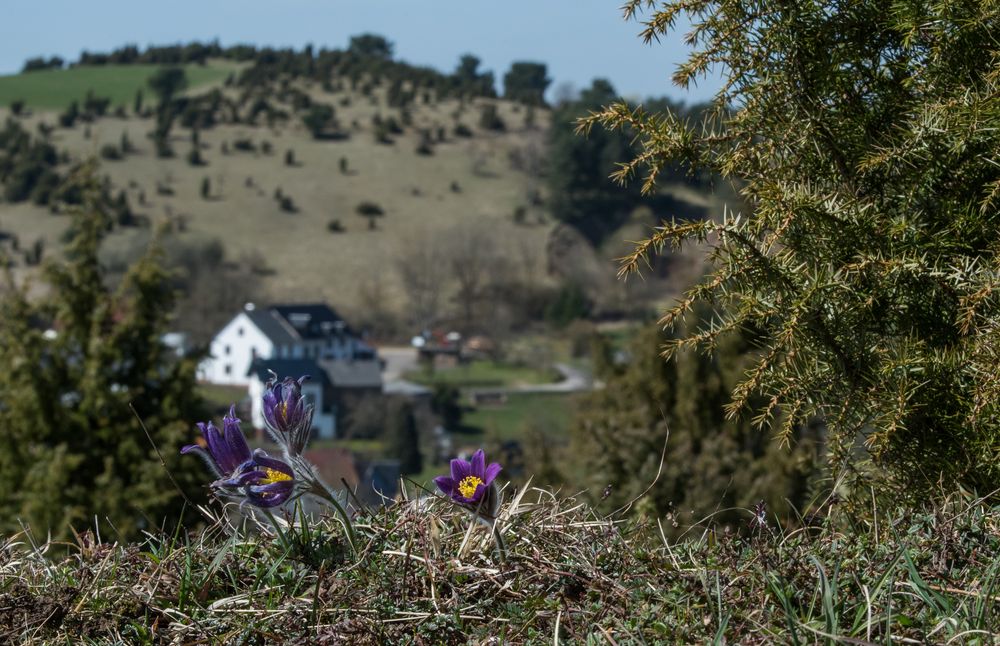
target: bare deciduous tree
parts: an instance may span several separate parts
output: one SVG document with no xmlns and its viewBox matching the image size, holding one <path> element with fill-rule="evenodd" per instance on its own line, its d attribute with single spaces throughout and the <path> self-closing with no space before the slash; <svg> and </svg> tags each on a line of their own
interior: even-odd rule
<svg viewBox="0 0 1000 646">
<path fill-rule="evenodd" d="M 449 275 L 447 258 L 441 239 L 427 234 L 414 240 L 408 249 L 398 258 L 396 266 L 408 301 L 408 322 L 420 329 L 428 329 L 442 318 L 442 297 L 447 286 Z"/>
</svg>

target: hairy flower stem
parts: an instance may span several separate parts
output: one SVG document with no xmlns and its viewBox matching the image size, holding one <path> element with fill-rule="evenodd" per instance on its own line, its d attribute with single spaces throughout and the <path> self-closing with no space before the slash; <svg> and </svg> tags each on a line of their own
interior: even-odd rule
<svg viewBox="0 0 1000 646">
<path fill-rule="evenodd" d="M 490 525 L 493 536 L 496 542 L 500 563 L 506 563 L 507 559 L 507 551 L 505 543 L 502 537 L 501 532 L 495 520 Z"/>
<path fill-rule="evenodd" d="M 352 552 L 355 556 L 358 550 L 356 537 L 351 520 L 345 508 L 326 484 L 314 475 L 310 480 L 307 492 L 320 498 L 331 505 L 336 512 L 338 520 L 342 525 Z"/>
<path fill-rule="evenodd" d="M 475 520 L 490 530 L 495 541 L 497 548 L 498 556 L 501 563 L 507 562 L 507 549 L 499 527 L 497 519 L 481 514 L 475 510 L 470 509 L 468 510 Z"/>
</svg>

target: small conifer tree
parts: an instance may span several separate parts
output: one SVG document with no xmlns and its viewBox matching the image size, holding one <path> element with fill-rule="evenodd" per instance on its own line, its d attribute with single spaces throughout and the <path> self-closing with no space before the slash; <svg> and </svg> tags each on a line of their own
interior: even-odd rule
<svg viewBox="0 0 1000 646">
<path fill-rule="evenodd" d="M 998 265 L 1000 194 L 1000 111 L 996 37 L 1000 30 L 1000 15 L 993 4 L 944 1 L 826 3 L 766 0 L 760 3 L 667 1 L 642 18 L 646 41 L 659 40 L 690 18 L 695 50 L 673 77 L 683 87 L 714 68 L 722 74 L 722 88 L 701 121 L 681 120 L 673 110 L 649 113 L 643 107 L 616 102 L 581 122 L 583 131 L 598 123 L 637 134 L 638 154 L 615 175 L 622 182 L 641 175 L 645 192 L 654 192 L 658 175 L 675 163 L 737 182 L 743 203 L 702 221 L 667 221 L 624 262 L 623 273 L 636 272 L 647 254 L 689 242 L 709 242 L 714 271 L 665 316 L 669 326 L 682 320 L 698 300 L 710 301 L 717 312 L 696 332 L 668 343 L 669 353 L 694 344 L 715 349 L 726 334 L 749 328 L 759 331 L 760 355 L 732 391 L 730 418 L 752 410 L 757 424 L 788 444 L 801 424 L 819 418 L 829 429 L 830 462 L 848 476 L 867 452 L 913 496 L 958 481 L 984 494 L 1000 489 L 1000 466 L 995 457 L 1000 434 L 1000 311 Z M 649 2 L 629 0 L 626 16 L 639 17 Z"/>
<path fill-rule="evenodd" d="M 0 527 L 6 532 L 18 531 L 23 521 L 37 537 L 68 537 L 71 525 L 80 531 L 97 523 L 103 535 L 135 537 L 139 531 L 177 522 L 183 502 L 173 479 L 191 495 L 197 491 L 198 466 L 184 463 L 174 449 L 191 436 L 191 426 L 205 414 L 195 388 L 196 358 L 181 358 L 159 341 L 167 329 L 175 295 L 156 244 L 131 268 L 116 289 L 109 289 L 97 252 L 112 215 L 104 210 L 102 190 L 89 165 L 75 177 L 85 198 L 83 207 L 75 212 L 63 260 L 45 267 L 50 291 L 40 300 L 12 287 L 0 301 L 0 361 L 6 368 L 0 372 L 0 483 L 7 495 L 0 497 Z M 129 406 L 143 419 L 153 442 L 161 449 L 164 466 Z"/>
</svg>

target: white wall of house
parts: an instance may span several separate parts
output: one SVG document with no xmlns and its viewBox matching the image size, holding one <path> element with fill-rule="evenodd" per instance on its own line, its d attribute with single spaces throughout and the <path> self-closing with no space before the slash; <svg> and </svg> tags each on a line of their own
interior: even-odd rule
<svg viewBox="0 0 1000 646">
<path fill-rule="evenodd" d="M 313 427 L 317 437 L 321 439 L 336 439 L 336 409 L 332 406 L 329 413 L 324 413 L 323 389 L 321 384 L 306 381 L 302 387 L 302 394 L 314 408 Z M 263 396 L 265 384 L 254 374 L 250 380 L 248 390 L 251 401 L 251 420 L 254 427 L 262 430 L 265 426 L 263 412 Z"/>
<path fill-rule="evenodd" d="M 272 358 L 274 351 L 274 344 L 243 312 L 241 312 L 218 333 L 210 344 L 210 355 L 198 366 L 198 379 L 211 383 L 227 385 L 248 385 L 252 380 L 246 375 L 255 356 L 259 358 Z"/>
</svg>

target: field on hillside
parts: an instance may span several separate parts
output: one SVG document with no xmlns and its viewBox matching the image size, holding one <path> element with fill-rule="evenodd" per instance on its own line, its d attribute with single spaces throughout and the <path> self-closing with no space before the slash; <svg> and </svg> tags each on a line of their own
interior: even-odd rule
<svg viewBox="0 0 1000 646">
<path fill-rule="evenodd" d="M 82 101 L 90 89 L 96 96 L 110 98 L 112 107 L 125 104 L 130 110 L 137 91 L 142 88 L 151 102 L 152 96 L 146 83 L 151 74 L 161 67 L 156 65 L 108 65 L 79 67 L 60 70 L 45 70 L 16 75 L 0 76 L 0 106 L 9 106 L 13 101 L 24 100 L 26 107 L 40 109 L 65 109 L 72 101 Z M 228 62 L 214 62 L 208 65 L 184 65 L 190 89 L 196 89 L 223 80 L 237 68 L 236 64 Z"/>
<path fill-rule="evenodd" d="M 226 261 L 255 267 L 247 298 L 260 301 L 325 300 L 353 319 L 385 315 L 407 323 L 410 301 L 406 277 L 436 270 L 442 282 L 441 309 L 460 309 L 454 297 L 455 258 L 461 254 L 499 258 L 489 271 L 503 271 L 522 284 L 545 288 L 573 280 L 608 309 L 626 308 L 672 292 L 662 280 L 618 282 L 615 259 L 628 250 L 620 235 L 604 249 L 592 249 L 579 234 L 563 229 L 559 258 L 552 257 L 555 223 L 544 205 L 545 187 L 542 176 L 550 113 L 541 109 L 530 118 L 524 106 L 492 99 L 417 101 L 408 112 L 409 124 L 388 143 L 376 141 L 376 119 L 407 120 L 399 109 L 388 108 L 384 87 L 367 95 L 345 88 L 327 92 L 316 83 L 294 83 L 314 101 L 334 106 L 344 138 L 316 141 L 297 116 L 268 124 L 224 123 L 199 131 L 198 164 L 188 163 L 193 146 L 191 129 L 175 126 L 170 133 L 171 158 L 157 157 L 151 136 L 155 119 L 108 116 L 70 128 L 54 127 L 49 140 L 74 161 L 100 157 L 102 150 L 128 140 L 130 151 L 120 160 L 100 159 L 100 172 L 108 177 L 113 194 L 124 192 L 133 211 L 149 225 L 170 221 L 174 245 L 201 245 L 216 239 L 224 244 Z M 97 94 L 129 101 L 154 66 L 124 66 L 33 73 L 0 79 L 0 97 L 23 95 L 33 102 L 54 104 L 83 96 L 92 79 Z M 58 239 L 70 219 L 26 203 L 0 205 L 0 229 L 16 234 L 25 246 L 42 238 L 48 256 L 59 251 Z M 107 238 L 106 261 L 121 266 L 140 255 L 156 226 L 118 228 Z M 221 79 L 233 65 L 188 68 L 191 86 L 198 87 Z M 57 124 L 57 112 L 38 109 L 20 119 L 28 131 Z M 480 110 L 493 104 L 506 127 L 501 131 L 480 128 Z M 629 239 L 638 239 L 660 214 L 643 213 L 627 229 Z M 372 224 L 357 211 L 364 202 L 378 206 L 385 213 Z M 431 154 L 420 150 L 421 131 L 437 133 Z M 706 201 L 679 191 L 679 201 L 699 209 Z M 77 80 L 64 87 L 54 81 L 63 77 Z M 235 99 L 238 90 L 225 88 L 224 94 Z M 32 86 L 34 95 L 14 90 Z M 10 113 L 0 106 L 0 120 Z"/>
<path fill-rule="evenodd" d="M 395 312 L 406 306 L 401 280 L 408 249 L 439 249 L 443 265 L 467 232 L 482 231 L 499 253 L 532 281 L 545 282 L 545 246 L 552 223 L 529 203 L 529 194 L 540 189 L 537 177 L 512 168 L 508 158 L 512 149 L 539 149 L 545 131 L 518 128 L 520 108 L 504 104 L 500 111 L 512 126 L 506 134 L 477 133 L 473 138 L 450 137 L 429 156 L 417 154 L 418 136 L 408 130 L 390 145 L 374 143 L 372 115 L 394 113 L 354 94 L 348 107 L 338 107 L 338 120 L 351 125 L 349 138 L 342 141 L 315 141 L 297 119 L 275 128 L 224 124 L 200 133 L 200 152 L 206 164 L 192 167 L 185 159 L 191 147 L 189 130 L 173 128 L 174 158 L 157 158 L 148 135 L 154 125 L 151 119 L 109 117 L 70 129 L 58 128 L 51 134 L 54 145 L 78 160 L 97 155 L 104 144 L 118 144 L 125 134 L 136 150 L 122 161 L 101 161 L 101 172 L 109 177 L 115 192 L 125 189 L 134 210 L 154 223 L 168 219 L 176 222 L 179 241 L 223 240 L 229 259 L 254 256 L 268 267 L 259 278 L 259 299 L 324 300 L 354 312 L 375 298 Z M 51 250 L 69 218 L 50 215 L 46 209 L 20 204 L 0 207 L 0 224 L 28 242 L 42 236 Z M 108 237 L 109 254 L 123 257 L 134 256 L 150 237 L 152 228 L 122 229 Z M 459 104 L 448 100 L 435 106 L 422 106 L 413 114 L 416 125 L 450 124 Z M 368 201 L 386 211 L 371 231 L 367 219 L 356 214 L 358 204 Z M 23 121 L 33 130 L 42 121 L 53 124 L 55 114 L 38 112 Z M 294 202 L 294 212 L 283 211 L 274 195 L 279 192 Z M 474 129 L 478 111 L 466 107 L 460 119 Z M 512 214 L 518 206 L 527 206 L 527 220 L 515 224 Z M 202 199 L 201 187 L 206 178 L 212 187 L 209 199 Z M 238 141 L 249 142 L 256 150 L 240 152 L 235 149 Z M 328 227 L 337 219 L 344 230 L 335 234 Z M 293 150 L 295 165 L 285 164 L 285 153 Z M 339 171 L 340 159 L 346 159 L 347 173 Z"/>
</svg>

